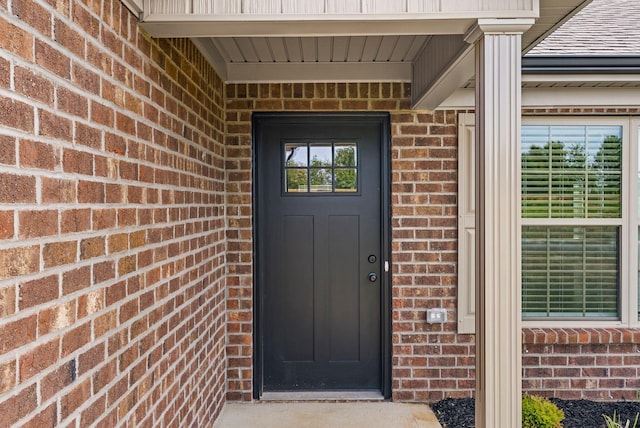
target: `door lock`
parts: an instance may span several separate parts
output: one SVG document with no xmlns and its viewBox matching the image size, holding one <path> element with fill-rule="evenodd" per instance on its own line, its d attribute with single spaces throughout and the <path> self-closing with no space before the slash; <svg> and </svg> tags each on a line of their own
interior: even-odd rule
<svg viewBox="0 0 640 428">
<path fill-rule="evenodd" d="M 378 277 L 377 273 L 371 272 L 368 274 L 368 278 L 370 282 L 376 282 Z"/>
<path fill-rule="evenodd" d="M 373 264 L 374 263 L 377 261 L 377 257 L 374 255 L 369 255 L 368 258 L 368 262 Z"/>
</svg>

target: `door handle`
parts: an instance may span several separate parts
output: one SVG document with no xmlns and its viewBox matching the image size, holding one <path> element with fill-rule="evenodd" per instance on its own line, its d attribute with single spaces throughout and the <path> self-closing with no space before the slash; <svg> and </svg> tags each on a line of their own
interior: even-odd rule
<svg viewBox="0 0 640 428">
<path fill-rule="evenodd" d="M 368 275 L 368 280 L 371 282 L 376 282 L 378 277 L 377 273 L 371 272 Z"/>
</svg>

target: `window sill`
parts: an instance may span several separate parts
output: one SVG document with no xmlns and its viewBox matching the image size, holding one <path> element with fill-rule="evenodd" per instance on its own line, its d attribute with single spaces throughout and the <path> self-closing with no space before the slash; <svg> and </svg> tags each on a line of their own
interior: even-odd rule
<svg viewBox="0 0 640 428">
<path fill-rule="evenodd" d="M 640 344 L 640 327 L 636 328 L 618 327 L 610 327 L 568 328 L 556 327 L 534 328 L 523 327 L 522 332 L 522 336 L 523 344 L 544 344 L 548 345 L 563 344 Z"/>
</svg>

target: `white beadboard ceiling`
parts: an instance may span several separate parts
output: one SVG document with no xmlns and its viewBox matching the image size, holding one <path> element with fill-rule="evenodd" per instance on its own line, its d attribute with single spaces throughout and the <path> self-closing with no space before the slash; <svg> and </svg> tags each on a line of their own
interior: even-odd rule
<svg viewBox="0 0 640 428">
<path fill-rule="evenodd" d="M 246 82 L 379 81 L 408 81 L 413 83 L 414 107 L 431 108 L 443 100 L 445 95 L 473 76 L 473 61 L 459 61 L 460 55 L 470 55 L 464 48 L 463 35 L 473 27 L 478 19 L 527 19 L 536 18 L 539 5 L 540 15 L 533 26 L 522 36 L 524 53 L 592 0 L 122 0 L 144 5 L 140 20 L 143 26 L 154 37 L 190 37 L 215 67 L 225 81 L 232 83 Z M 442 86 L 440 76 L 448 73 L 455 76 Z M 425 70 L 429 70 L 429 76 L 415 76 Z M 437 91 L 433 91 L 432 85 L 441 85 Z M 439 49 L 447 52 L 438 56 Z M 458 67 L 452 74 L 451 67 Z"/>
<path fill-rule="evenodd" d="M 213 43 L 227 63 L 280 63 L 303 62 L 321 63 L 342 62 L 370 63 L 379 62 L 410 63 L 429 37 L 421 35 L 403 36 L 359 36 L 351 37 L 347 36 L 331 37 L 239 37 L 217 38 L 213 39 Z"/>
</svg>

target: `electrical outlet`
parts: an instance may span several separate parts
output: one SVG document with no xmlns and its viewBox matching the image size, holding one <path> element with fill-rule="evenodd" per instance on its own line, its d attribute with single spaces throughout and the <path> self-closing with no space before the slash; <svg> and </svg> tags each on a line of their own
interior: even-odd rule
<svg viewBox="0 0 640 428">
<path fill-rule="evenodd" d="M 443 308 L 433 308 L 431 309 L 427 309 L 427 322 L 430 323 L 445 323 L 447 320 L 447 313 L 445 309 Z"/>
</svg>

